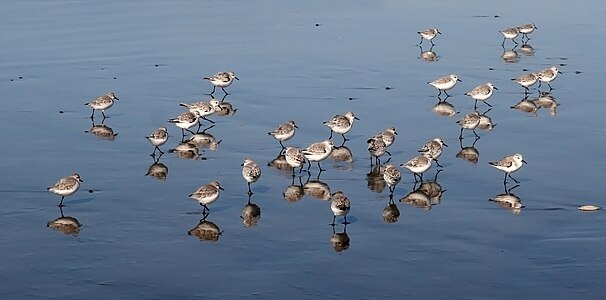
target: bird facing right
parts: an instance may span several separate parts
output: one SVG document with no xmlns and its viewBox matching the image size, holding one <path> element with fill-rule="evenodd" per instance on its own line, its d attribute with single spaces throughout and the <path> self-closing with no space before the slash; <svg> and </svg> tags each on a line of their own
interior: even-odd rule
<svg viewBox="0 0 606 300">
<path fill-rule="evenodd" d="M 273 131 L 267 133 L 276 139 L 276 141 L 277 139 L 284 150 L 285 146 L 281 142 L 291 139 L 294 135 L 295 131 L 298 127 L 293 120 L 289 120 L 288 122 L 278 125 Z"/>
<path fill-rule="evenodd" d="M 439 34 L 441 34 L 441 32 L 436 28 L 429 28 L 422 31 L 419 31 L 418 33 L 421 37 L 420 43 L 417 45 L 421 45 L 422 44 L 424 39 L 430 41 L 433 47 L 434 44 L 432 40 Z"/>
<path fill-rule="evenodd" d="M 145 138 L 154 146 L 155 146 L 152 156 L 156 155 L 154 154 L 157 149 L 161 154 L 165 153 L 158 147 L 163 145 L 167 142 L 168 138 L 168 134 L 167 129 L 166 127 L 161 127 L 154 131 L 148 136 Z"/>
<path fill-rule="evenodd" d="M 428 82 L 428 84 L 434 86 L 437 90 L 438 88 L 439 92 L 438 96 L 440 96 L 443 91 L 447 96 L 451 96 L 446 91 L 451 89 L 455 86 L 457 82 L 461 82 L 457 75 L 453 74 L 450 74 L 450 75 L 439 78 L 434 80 L 430 82 Z"/>
<path fill-rule="evenodd" d="M 209 77 L 204 77 L 203 79 L 207 80 L 213 85 L 213 89 L 210 95 L 214 94 L 216 87 L 220 87 L 224 92 L 227 96 L 228 95 L 227 91 L 223 88 L 230 86 L 233 82 L 234 79 L 239 80 L 239 79 L 235 74 L 235 73 L 231 71 L 226 71 L 228 72 L 219 72 Z"/>
<path fill-rule="evenodd" d="M 104 113 L 105 110 L 111 108 L 114 104 L 114 100 L 119 100 L 112 91 L 106 94 L 101 96 L 100 96 L 93 100 L 87 103 L 84 104 L 92 108 L 92 113 L 90 117 L 91 119 L 95 117 L 94 116 L 95 110 L 101 110 L 104 120 L 106 117 Z"/>
<path fill-rule="evenodd" d="M 348 112 L 344 115 L 336 115 L 328 121 L 322 123 L 331 129 L 329 140 L 332 138 L 333 132 L 337 133 L 342 135 L 344 142 L 348 140 L 344 135 L 346 133 L 350 131 L 352 127 L 355 120 L 360 120 L 354 114 L 353 112 Z"/>
<path fill-rule="evenodd" d="M 208 184 L 204 185 L 200 187 L 193 193 L 188 196 L 188 197 L 198 201 L 200 205 L 204 207 L 203 214 L 205 214 L 210 211 L 207 205 L 214 203 L 218 198 L 220 194 L 220 190 L 224 190 L 217 181 L 213 181 Z"/>
<path fill-rule="evenodd" d="M 59 207 L 63 207 L 63 201 L 65 197 L 70 196 L 77 192 L 80 186 L 80 182 L 83 182 L 78 173 L 73 173 L 72 175 L 62 178 L 58 181 L 51 187 L 46 188 L 48 191 L 58 195 L 62 196 Z"/>
<path fill-rule="evenodd" d="M 493 83 L 489 82 L 488 83 L 480 85 L 476 87 L 470 91 L 464 94 L 467 96 L 471 96 L 474 101 L 474 109 L 478 108 L 477 107 L 477 102 L 478 100 L 482 101 L 491 108 L 493 106 L 486 102 L 492 95 L 493 94 L 493 90 L 497 90 L 499 89 L 495 87 Z"/>
<path fill-rule="evenodd" d="M 505 185 L 508 176 L 517 183 L 519 183 L 519 181 L 512 177 L 511 178 L 511 173 L 515 172 L 521 168 L 523 163 L 527 163 L 523 158 L 522 154 L 517 153 L 512 155 L 503 157 L 501 160 L 489 162 L 490 165 L 499 170 L 505 172 L 504 183 Z"/>
</svg>

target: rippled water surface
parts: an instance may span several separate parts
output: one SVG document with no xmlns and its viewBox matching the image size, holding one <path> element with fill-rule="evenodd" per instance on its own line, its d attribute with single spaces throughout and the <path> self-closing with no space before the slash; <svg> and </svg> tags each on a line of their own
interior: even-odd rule
<svg viewBox="0 0 606 300">
<path fill-rule="evenodd" d="M 604 212 L 579 212 L 576 207 L 585 204 L 604 205 L 602 184 L 606 143 L 602 90 L 606 10 L 599 0 L 579 5 L 567 1 L 490 3 L 483 1 L 454 2 L 358 1 L 177 1 L 2 1 L 0 62 L 2 183 L 0 187 L 0 296 L 4 299 L 81 298 L 286 298 L 559 299 L 598 299 L 604 292 L 606 234 Z M 439 200 L 415 205 L 398 201 L 416 188 L 412 174 L 404 171 L 390 207 L 388 192 L 369 161 L 365 139 L 393 125 L 399 134 L 390 149 L 392 163 L 398 165 L 413 157 L 424 141 L 441 136 L 448 145 L 440 159 L 443 169 L 435 179 L 444 192 Z M 330 132 L 321 122 L 351 110 L 359 117 L 338 157 L 321 163 L 327 171 L 290 179 L 291 171 L 279 169 L 279 144 L 266 133 L 279 124 L 293 118 L 300 128 L 287 144 L 302 147 L 327 138 Z M 217 123 L 205 132 L 220 142 L 216 149 L 199 147 L 196 153 L 168 152 L 180 143 L 180 130 L 166 121 L 184 111 L 177 104 L 210 98 L 211 85 L 201 79 L 220 70 L 234 70 L 240 79 L 227 89 L 235 115 L 210 117 Z M 561 71 L 548 98 L 556 102 L 529 113 L 509 108 L 524 98 L 524 90 L 509 78 L 556 65 Z M 467 131 L 460 142 L 457 120 L 473 109 L 473 102 L 464 93 L 489 80 L 499 88 L 488 102 L 494 106 L 487 114 L 496 125 L 492 131 L 478 130 L 479 140 Z M 44 189 L 75 170 L 85 180 L 79 192 L 65 200 L 64 215 L 74 217 L 82 224 L 78 232 L 65 232 L 47 227 L 48 222 L 61 216 L 59 198 Z M 514 175 L 521 184 L 510 192 L 526 206 L 518 210 L 503 208 L 490 200 L 514 185 L 503 186 L 503 174 L 487 164 L 519 151 L 528 163 Z M 205 220 L 200 206 L 186 196 L 210 180 L 219 180 L 225 189 Z M 112 90 L 120 97 L 102 124 L 100 116 L 92 123 L 85 102 Z M 534 21 L 538 28 L 525 46 L 507 41 L 503 48 L 498 30 Z M 353 205 L 345 228 L 340 217 L 333 231 L 328 193 L 342 190 Z M 249 200 L 240 165 L 246 156 L 262 165 L 262 176 Z M 159 126 L 167 126 L 171 135 L 158 162 L 149 156 L 154 148 L 143 138 Z M 462 80 L 442 103 L 428 81 L 455 72 Z M 420 50 L 417 31 L 434 25 L 442 31 L 431 52 L 426 40 Z M 241 219 L 242 212 L 260 208 L 260 220 Z M 441 116 L 436 107 L 459 112 L 453 116 Z M 434 181 L 436 165 L 423 176 Z M 526 100 L 538 100 L 536 85 Z M 150 167 L 166 176 L 146 176 Z M 400 216 L 383 219 L 383 212 Z M 489 107 L 479 102 L 480 113 Z"/>
</svg>

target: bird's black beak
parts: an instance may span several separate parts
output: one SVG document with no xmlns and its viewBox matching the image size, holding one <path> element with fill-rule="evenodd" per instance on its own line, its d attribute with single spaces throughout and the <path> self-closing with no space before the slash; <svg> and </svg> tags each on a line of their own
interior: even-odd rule
<svg viewBox="0 0 606 300">
<path fill-rule="evenodd" d="M 498 90 L 498 88 L 493 86 L 493 89 Z"/>
<path fill-rule="evenodd" d="M 558 72 L 558 74 L 562 74 L 562 72 L 558 70 L 557 74 Z"/>
<path fill-rule="evenodd" d="M 293 125 L 295 126 L 293 127 L 298 129 L 299 127 L 297 125 Z"/>
<path fill-rule="evenodd" d="M 521 161 L 526 164 L 528 163 L 524 160 Z"/>
<path fill-rule="evenodd" d="M 461 80 L 457 78 L 458 83 L 459 82 L 463 82 Z"/>
<path fill-rule="evenodd" d="M 442 142 L 442 145 L 446 147 L 448 147 L 448 145 Z"/>
<path fill-rule="evenodd" d="M 354 116 L 355 121 L 356 120 L 359 120 L 359 118 Z"/>
<path fill-rule="evenodd" d="M 233 77 L 237 80 L 239 80 L 239 78 L 237 77 Z"/>
<path fill-rule="evenodd" d="M 81 182 L 83 182 L 83 180 L 79 178 L 78 180 Z"/>
<path fill-rule="evenodd" d="M 217 187 L 221 190 L 224 190 L 221 186 Z"/>
<path fill-rule="evenodd" d="M 398 135 L 397 132 L 394 131 L 394 135 Z"/>
<path fill-rule="evenodd" d="M 244 163 L 242 163 L 241 166 L 244 166 Z"/>
</svg>

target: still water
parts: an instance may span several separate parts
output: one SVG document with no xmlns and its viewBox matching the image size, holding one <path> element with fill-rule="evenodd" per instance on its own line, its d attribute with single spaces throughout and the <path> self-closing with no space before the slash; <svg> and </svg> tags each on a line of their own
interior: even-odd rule
<svg viewBox="0 0 606 300">
<path fill-rule="evenodd" d="M 2 299 L 49 298 L 250 298 L 391 298 L 460 299 L 598 299 L 604 292 L 606 233 L 603 211 L 584 213 L 575 209 L 582 204 L 604 205 L 602 184 L 606 145 L 601 90 L 606 11 L 599 1 L 578 5 L 565 1 L 488 3 L 484 1 L 413 3 L 398 1 L 307 1 L 296 3 L 269 1 L 124 2 L 2 1 L 0 67 L 2 159 L 0 261 L 0 295 Z M 377 175 L 382 166 L 370 166 L 365 139 L 393 125 L 399 134 L 389 150 L 395 166 L 412 158 L 425 141 L 441 136 L 448 145 L 440 159 L 443 169 L 436 178 L 436 165 L 424 175 L 426 181 L 435 180 L 444 191 L 439 198 L 415 205 L 399 201 L 416 188 L 412 174 L 405 171 L 391 203 L 387 188 Z M 279 144 L 266 133 L 291 118 L 301 128 L 287 144 L 302 147 L 327 138 L 330 132 L 321 122 L 352 110 L 359 118 L 335 157 L 321 163 L 327 171 L 290 179 L 291 170 L 280 169 Z M 214 145 L 202 145 L 190 151 L 166 151 L 179 146 L 181 131 L 166 121 L 184 111 L 177 103 L 208 100 L 212 86 L 201 78 L 222 70 L 234 70 L 240 79 L 228 88 L 231 114 L 211 117 L 217 124 L 204 132 Z M 457 120 L 473 109 L 473 101 L 462 94 L 489 80 L 499 88 L 489 101 L 494 107 L 486 114 L 497 125 L 491 130 L 477 130 L 480 140 L 467 130 L 460 141 Z M 536 85 L 526 99 L 523 88 L 508 79 L 555 65 L 562 71 L 541 108 L 528 111 L 509 108 L 521 100 L 537 100 Z M 502 174 L 487 163 L 518 151 L 528 163 L 515 175 L 521 185 L 510 191 L 525 207 L 517 211 L 487 200 L 507 194 Z M 200 206 L 186 196 L 214 179 L 226 188 L 205 220 Z M 63 212 L 56 206 L 60 199 L 44 189 L 76 170 L 84 181 L 79 192 L 65 200 Z M 331 226 L 329 194 L 341 189 L 353 202 L 348 225 Z M 499 30 L 532 21 L 538 27 L 527 44 L 515 47 L 509 40 L 502 48 Z M 106 114 L 108 119 L 91 121 L 87 101 L 113 90 L 120 99 Z M 248 156 L 262 165 L 262 176 L 249 199 L 240 164 Z M 159 161 L 148 156 L 154 148 L 143 138 L 159 126 L 167 126 L 171 136 Z M 454 72 L 462 80 L 442 102 L 428 81 Z M 75 218 L 82 224 L 78 231 L 63 233 L 46 225 L 62 215 Z M 417 31 L 433 26 L 442 32 L 431 49 L 426 41 L 419 49 Z M 478 103 L 481 114 L 489 107 Z"/>
</svg>

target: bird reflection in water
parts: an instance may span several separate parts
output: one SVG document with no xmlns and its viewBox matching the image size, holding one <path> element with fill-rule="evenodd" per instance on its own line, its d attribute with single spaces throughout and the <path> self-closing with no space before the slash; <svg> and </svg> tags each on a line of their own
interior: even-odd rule
<svg viewBox="0 0 606 300">
<path fill-rule="evenodd" d="M 524 98 L 509 108 L 514 109 L 516 109 L 522 112 L 531 114 L 529 115 L 531 116 L 537 116 L 537 111 L 540 107 L 533 101 L 526 98 Z"/>
<path fill-rule="evenodd" d="M 76 236 L 80 231 L 81 224 L 76 218 L 69 216 L 65 216 L 63 211 L 63 207 L 59 206 L 61 216 L 47 223 L 47 227 L 54 229 L 63 233 L 63 234 Z"/>
<path fill-rule="evenodd" d="M 303 186 L 304 194 L 311 197 L 319 200 L 326 201 L 330 200 L 331 194 L 329 185 L 323 182 L 318 179 L 314 180 L 309 180 L 309 176 L 307 182 Z"/>
<path fill-rule="evenodd" d="M 333 248 L 336 252 L 341 252 L 350 248 L 350 239 L 346 231 L 347 225 L 346 223 L 343 227 L 343 231 L 337 234 L 336 229 L 335 230 L 336 225 L 332 225 L 332 235 L 330 241 Z"/>
<path fill-rule="evenodd" d="M 510 209 L 513 214 L 519 214 L 524 206 L 520 198 L 516 195 L 510 192 L 516 188 L 520 185 L 516 185 L 508 189 L 506 184 L 504 184 L 505 193 L 496 195 L 488 200 L 493 201 L 503 208 Z"/>
<path fill-rule="evenodd" d="M 384 173 L 386 166 L 383 164 L 379 164 L 377 165 L 371 166 L 370 172 L 366 174 L 367 185 L 368 189 L 374 192 L 378 193 L 382 193 L 386 186 L 387 185 L 384 179 Z M 389 162 L 390 158 L 386 163 Z"/>
<path fill-rule="evenodd" d="M 491 108 L 484 112 L 485 113 L 480 114 L 480 122 L 478 126 L 479 129 L 487 131 L 492 131 L 492 130 L 497 124 L 493 122 L 491 117 L 486 114 L 492 110 L 492 108 Z"/>
<path fill-rule="evenodd" d="M 436 97 L 438 98 L 438 102 L 436 103 L 432 109 L 437 115 L 445 117 L 451 117 L 459 113 L 454 106 L 454 105 L 447 101 L 445 100 L 449 97 L 444 98 L 446 99 L 441 99 L 440 97 Z"/>
<path fill-rule="evenodd" d="M 432 207 L 431 201 L 429 196 L 422 191 L 418 190 L 414 190 L 409 193 L 400 199 L 399 201 L 405 203 L 412 205 L 418 208 L 421 208 L 426 210 L 430 210 Z"/>
<path fill-rule="evenodd" d="M 529 44 L 528 43 L 524 43 L 520 46 L 519 50 L 521 53 L 527 56 L 534 56 L 535 49 Z"/>
<path fill-rule="evenodd" d="M 281 154 L 284 152 L 282 152 L 271 161 L 267 163 L 267 166 L 272 167 L 280 171 L 285 171 L 292 172 L 294 176 L 294 168 L 289 165 L 284 154 Z"/>
<path fill-rule="evenodd" d="M 92 127 L 88 130 L 84 131 L 84 132 L 92 135 L 95 136 L 100 139 L 105 140 L 114 141 L 118 134 L 119 133 L 114 133 L 114 130 L 109 126 L 104 124 L 105 118 L 104 118 L 100 124 L 95 124 L 95 120 L 91 118 L 92 122 Z"/>
<path fill-rule="evenodd" d="M 214 242 L 218 241 L 223 232 L 216 224 L 210 221 L 206 220 L 206 216 L 201 219 L 195 227 L 188 231 L 188 235 L 197 237 L 201 240 Z"/>
<path fill-rule="evenodd" d="M 216 139 L 216 137 L 209 133 L 206 133 L 206 131 L 214 127 L 216 125 L 211 125 L 202 131 L 195 134 L 190 137 L 187 142 L 194 145 L 199 149 L 209 149 L 213 151 L 217 151 L 220 143 L 223 141 Z"/>
<path fill-rule="evenodd" d="M 417 183 L 413 186 L 413 190 L 398 201 L 400 201 L 414 206 L 420 208 L 427 210 L 431 210 L 432 207 L 441 203 L 441 199 L 442 195 L 445 191 L 437 181 L 438 174 L 443 170 L 438 170 L 433 180 L 428 180 L 420 182 L 419 188 L 416 187 Z"/>
<path fill-rule="evenodd" d="M 433 52 L 433 44 L 426 52 L 419 44 L 420 53 L 418 58 L 424 61 L 429 62 L 435 62 L 439 60 L 439 55 L 438 57 L 437 53 Z"/>
<path fill-rule="evenodd" d="M 343 145 L 338 147 L 334 147 L 329 157 L 331 159 L 336 163 L 333 167 L 336 169 L 345 170 L 349 170 L 353 169 L 353 165 L 350 164 L 353 162 L 353 155 L 351 149 Z M 337 163 L 348 163 L 344 165 Z"/>
<path fill-rule="evenodd" d="M 200 159 L 205 160 L 205 158 L 201 158 L 200 156 L 199 150 L 193 143 L 187 142 L 181 142 L 174 148 L 169 150 L 168 152 L 170 153 L 174 153 L 178 158 L 185 159 L 191 159 L 195 160 L 200 158 Z"/>
<path fill-rule="evenodd" d="M 506 49 L 504 46 L 502 47 L 503 51 L 501 55 L 501 58 L 504 62 L 509 63 L 517 63 L 519 60 L 519 56 L 517 50 L 516 52 L 517 44 L 516 46 L 510 49 Z"/>
<path fill-rule="evenodd" d="M 256 204 L 251 202 L 251 198 L 252 194 L 248 194 L 248 201 L 243 210 L 240 217 L 243 221 L 244 227 L 249 228 L 257 225 L 258 222 L 261 216 L 261 212 L 260 207 Z"/>
<path fill-rule="evenodd" d="M 215 115 L 220 116 L 231 116 L 235 114 L 237 110 L 230 102 L 226 101 L 225 100 L 225 99 L 227 95 L 224 95 L 222 99 L 220 101 L 219 106 L 221 109 L 217 111 L 215 111 Z M 211 96 L 213 100 L 214 99 L 215 99 L 212 94 Z"/>
<path fill-rule="evenodd" d="M 535 103 L 536 106 L 548 109 L 550 110 L 550 115 L 554 117 L 557 113 L 557 107 L 561 104 L 556 102 L 555 98 L 549 93 L 544 92 L 538 97 L 532 100 L 531 101 Z"/>
<path fill-rule="evenodd" d="M 158 155 L 160 156 L 154 157 L 153 158 L 153 162 L 148 168 L 148 170 L 145 176 L 150 176 L 155 178 L 161 181 L 165 181 L 167 177 L 168 173 L 168 167 L 164 164 L 160 162 L 160 158 L 164 155 L 162 154 Z"/>
<path fill-rule="evenodd" d="M 393 198 L 393 194 L 389 194 L 389 201 L 388 203 L 383 210 L 382 213 L 383 220 L 387 223 L 394 223 L 398 222 L 400 216 L 400 212 L 396 204 L 394 203 Z"/>
<path fill-rule="evenodd" d="M 299 184 L 295 184 L 295 179 L 293 176 L 291 185 L 287 186 L 284 191 L 283 194 L 284 199 L 289 202 L 296 202 L 302 199 L 305 194 L 304 187 L 303 183 L 302 185 L 302 180 L 300 175 L 299 178 Z"/>
<path fill-rule="evenodd" d="M 431 205 L 437 205 L 441 203 L 441 199 L 443 194 L 446 190 L 442 188 L 442 186 L 438 183 L 437 179 L 438 175 L 442 170 L 438 170 L 435 175 L 433 180 L 429 180 L 421 182 L 417 190 L 422 192 L 426 194 L 430 199 Z"/>
<path fill-rule="evenodd" d="M 476 144 L 479 139 L 477 136 L 471 146 L 468 146 L 464 147 L 462 143 L 463 140 L 460 140 L 460 146 L 461 150 L 456 154 L 456 157 L 467 161 L 473 164 L 477 164 L 479 160 L 479 152 L 475 146 Z"/>
</svg>

